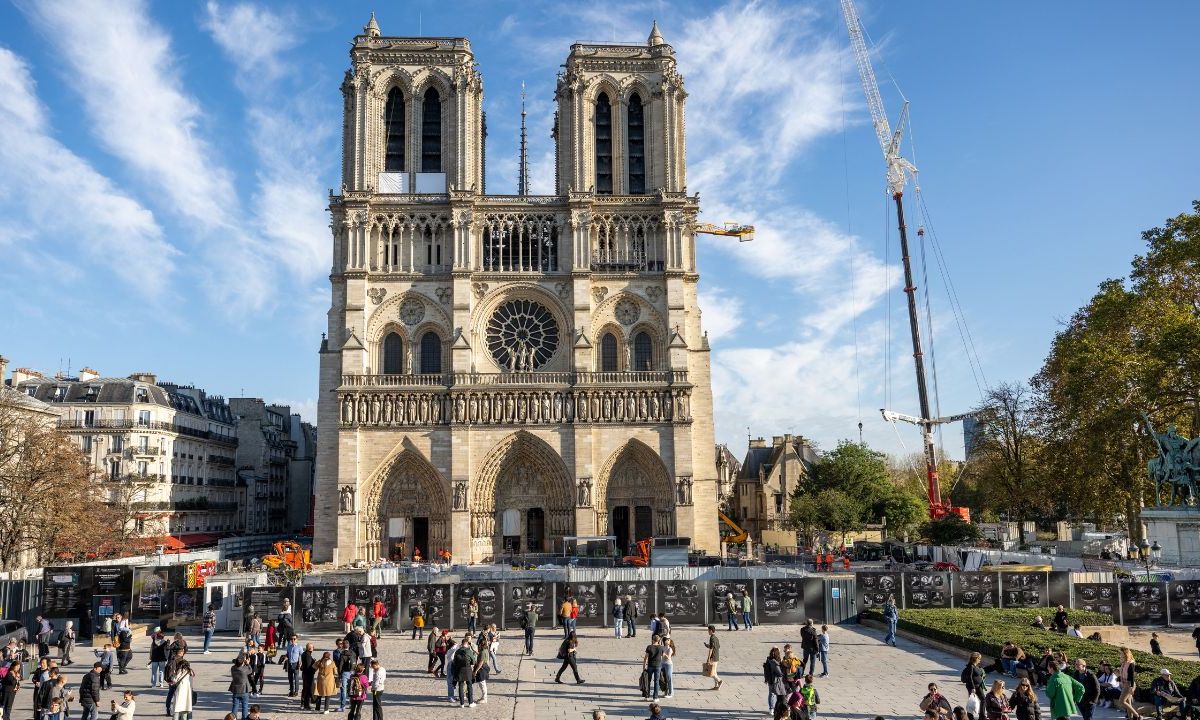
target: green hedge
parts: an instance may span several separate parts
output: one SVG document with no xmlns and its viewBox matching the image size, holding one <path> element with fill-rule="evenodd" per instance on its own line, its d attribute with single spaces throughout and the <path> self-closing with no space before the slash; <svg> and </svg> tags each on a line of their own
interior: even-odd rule
<svg viewBox="0 0 1200 720">
<path fill-rule="evenodd" d="M 927 610 L 900 610 L 898 627 L 916 635 L 971 651 L 981 652 L 985 659 L 985 666 L 998 657 L 1004 642 L 1011 641 L 1033 656 L 1040 657 L 1047 648 L 1066 652 L 1070 659 L 1083 657 L 1094 670 L 1104 660 L 1116 666 L 1120 664 L 1119 646 L 1065 635 L 1032 627 L 1033 619 L 1040 614 L 1048 621 L 1047 609 L 925 609 Z M 1138 687 L 1146 689 L 1164 666 L 1170 669 L 1176 682 L 1185 690 L 1194 678 L 1200 675 L 1200 662 L 1184 661 L 1162 656 L 1157 656 L 1131 648 L 1138 666 Z M 1112 618 L 1108 615 L 1071 610 L 1070 623 L 1083 625 L 1112 625 Z M 882 623 L 882 613 L 873 607 L 866 615 Z"/>
</svg>

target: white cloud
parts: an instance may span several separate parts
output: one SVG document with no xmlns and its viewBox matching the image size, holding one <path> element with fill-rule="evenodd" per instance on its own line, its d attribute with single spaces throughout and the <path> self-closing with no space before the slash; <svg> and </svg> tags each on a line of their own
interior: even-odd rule
<svg viewBox="0 0 1200 720">
<path fill-rule="evenodd" d="M 731 335 L 740 328 L 743 318 L 743 301 L 718 287 L 708 284 L 699 294 L 698 302 L 702 313 L 702 327 L 708 334 L 712 343 L 716 343 Z"/>
<path fill-rule="evenodd" d="M 277 14 L 266 8 L 249 3 L 238 3 L 225 10 L 214 0 L 209 0 L 203 25 L 222 49 L 239 67 L 238 84 L 247 90 L 251 89 L 251 80 L 257 83 L 274 81 L 287 71 L 279 55 L 298 44 L 298 37 L 293 31 L 294 21 Z"/>
<path fill-rule="evenodd" d="M 159 297 L 168 289 L 177 252 L 165 239 L 153 213 L 49 134 L 51 125 L 36 92 L 35 83 L 27 63 L 9 50 L 0 46 L 0 207 L 9 229 L 0 229 L 0 244 L 8 245 L 8 259 L 17 258 L 39 272 L 51 268 L 56 277 L 70 277 L 83 264 L 80 260 L 106 267 L 144 296 Z"/>
</svg>

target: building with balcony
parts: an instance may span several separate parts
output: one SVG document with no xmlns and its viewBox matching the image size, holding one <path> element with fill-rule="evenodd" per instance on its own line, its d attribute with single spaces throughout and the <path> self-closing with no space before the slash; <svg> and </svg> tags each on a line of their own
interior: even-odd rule
<svg viewBox="0 0 1200 720">
<path fill-rule="evenodd" d="M 343 82 L 343 186 L 330 200 L 334 246 L 328 331 L 321 345 L 314 559 L 339 563 L 449 550 L 460 561 L 483 561 L 513 552 L 556 552 L 568 536 L 613 535 L 623 549 L 648 536 L 688 536 L 694 548 L 719 551 L 709 347 L 700 319 L 694 231 L 699 199 L 686 193 L 683 108 L 686 95 L 673 51 L 655 27 L 646 42 L 572 45 L 555 91 L 556 184 L 552 195 L 532 196 L 523 169 L 517 196 L 485 194 L 483 83 L 467 38 L 384 37 L 373 17 L 350 49 L 352 65 Z"/>
<path fill-rule="evenodd" d="M 224 400 L 193 387 L 159 382 L 152 373 L 136 373 L 125 378 L 105 377 L 85 367 L 76 377 L 51 377 L 25 368 L 14 372 L 12 384 L 19 392 L 57 408 L 61 414 L 60 425 L 109 484 L 110 502 L 121 508 L 132 535 L 153 538 L 175 537 L 179 543 L 243 530 L 239 508 L 244 496 L 236 484 L 232 465 L 211 462 L 209 458 L 231 458 L 238 444 L 233 418 Z"/>
<path fill-rule="evenodd" d="M 290 407 L 269 404 L 258 398 L 231 398 L 230 408 L 236 419 L 238 438 L 236 460 L 237 476 L 246 486 L 247 499 L 244 520 L 247 534 L 256 535 L 270 534 L 284 536 L 302 531 L 307 521 L 296 528 L 289 520 L 289 496 L 292 492 L 289 470 L 298 447 L 291 437 L 292 417 Z M 306 501 L 311 491 L 305 485 L 296 490 Z"/>
<path fill-rule="evenodd" d="M 762 437 L 750 440 L 746 455 L 737 474 L 735 491 L 730 501 L 730 517 L 749 533 L 754 542 L 790 546 L 796 545 L 795 532 L 788 529 L 787 521 L 791 496 L 810 475 L 819 457 L 810 442 L 803 437 L 786 434 L 773 437 L 769 446 Z"/>
</svg>

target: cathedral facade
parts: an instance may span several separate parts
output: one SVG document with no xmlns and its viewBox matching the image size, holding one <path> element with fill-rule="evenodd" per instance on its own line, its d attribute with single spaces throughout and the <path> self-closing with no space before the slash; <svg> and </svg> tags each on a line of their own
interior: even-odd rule
<svg viewBox="0 0 1200 720">
<path fill-rule="evenodd" d="M 451 552 L 456 561 L 485 562 L 516 552 L 560 553 L 567 537 L 612 535 L 623 550 L 644 537 L 688 537 L 694 549 L 719 551 L 709 349 L 698 311 L 694 229 L 699 200 L 685 193 L 684 89 L 673 51 L 655 27 L 645 45 L 573 45 L 557 84 L 555 195 L 528 196 L 524 157 L 519 195 L 487 195 L 484 188 L 486 131 L 480 78 L 468 39 L 383 37 L 373 16 L 351 48 L 352 67 L 344 79 L 343 185 L 330 202 L 334 246 L 328 333 L 321 346 L 314 561 L 339 563 Z"/>
</svg>

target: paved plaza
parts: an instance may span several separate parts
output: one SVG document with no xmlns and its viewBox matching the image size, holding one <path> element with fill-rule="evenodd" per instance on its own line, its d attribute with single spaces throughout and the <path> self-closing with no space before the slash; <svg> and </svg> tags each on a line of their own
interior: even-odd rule
<svg viewBox="0 0 1200 720">
<path fill-rule="evenodd" d="M 649 637 L 644 627 L 635 639 L 616 639 L 604 629 L 580 629 L 580 672 L 587 683 L 575 685 L 568 670 L 561 685 L 554 682 L 561 631 L 540 628 L 533 657 L 523 657 L 520 631 L 502 633 L 500 672 L 489 681 L 489 702 L 462 710 L 447 703 L 444 681 L 425 675 L 425 642 L 402 635 L 387 635 L 379 645 L 388 676 L 385 709 L 388 718 L 460 717 L 487 720 L 589 720 L 592 709 L 603 708 L 610 718 L 646 718 L 649 714 L 637 688 L 641 656 Z M 918 703 L 928 683 L 935 680 L 954 703 L 964 702 L 966 694 L 958 680 L 962 659 L 901 639 L 898 649 L 883 645 L 876 630 L 848 624 L 831 628 L 831 675 L 818 680 L 821 718 L 920 718 Z M 712 681 L 700 675 L 706 632 L 700 627 L 674 628 L 677 647 L 674 699 L 661 701 L 667 717 L 676 720 L 718 720 L 769 717 L 761 666 L 770 648 L 788 642 L 799 647 L 799 626 L 773 625 L 735 632 L 718 629 L 722 641 L 721 690 L 711 690 Z M 193 649 L 188 656 L 197 673 L 198 705 L 194 720 L 220 720 L 229 710 L 229 664 L 241 642 L 231 635 L 217 635 L 212 655 L 199 654 L 199 638 L 188 637 Z M 139 637 L 129 675 L 114 675 L 114 690 L 102 694 L 101 717 L 107 717 L 109 698 L 119 699 L 123 686 L 138 691 L 138 717 L 163 717 L 165 690 L 147 690 L 146 640 Z M 251 699 L 263 706 L 263 717 L 274 720 L 310 717 L 315 713 L 301 712 L 298 699 L 287 698 L 287 675 L 281 666 L 270 665 L 263 697 Z M 75 688 L 90 662 L 87 649 L 81 648 L 69 673 L 69 685 Z M 321 649 L 331 649 L 334 634 L 304 637 Z M 26 681 L 17 706 L 27 711 L 31 708 L 31 685 Z M 1097 710 L 1097 718 L 1117 717 L 1112 710 Z M 363 711 L 363 720 L 371 718 L 369 702 Z M 18 719 L 31 715 L 13 712 Z"/>
</svg>

